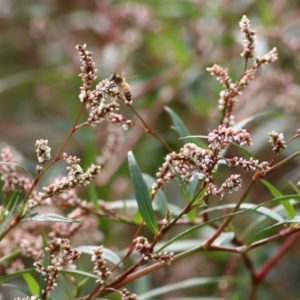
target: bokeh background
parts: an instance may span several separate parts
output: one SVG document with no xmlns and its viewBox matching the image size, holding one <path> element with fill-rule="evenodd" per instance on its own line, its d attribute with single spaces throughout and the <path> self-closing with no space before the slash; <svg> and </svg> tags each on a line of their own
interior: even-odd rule
<svg viewBox="0 0 300 300">
<path fill-rule="evenodd" d="M 227 69 L 234 82 L 243 73 L 244 61 L 240 55 L 242 51 L 242 41 L 238 23 L 246 14 L 257 33 L 257 55 L 262 56 L 274 47 L 278 48 L 279 60 L 257 73 L 256 78 L 239 98 L 235 116 L 237 122 L 262 111 L 281 112 L 281 118 L 259 118 L 247 126 L 252 135 L 254 145 L 251 151 L 259 159 L 266 160 L 272 156 L 271 147 L 268 143 L 268 132 L 273 130 L 284 133 L 287 138 L 293 136 L 299 127 L 300 95 L 299 81 L 300 45 L 300 2 L 279 0 L 269 1 L 197 0 L 93 1 L 49 1 L 0 0 L 0 10 L 0 147 L 7 145 L 15 149 L 24 165 L 34 174 L 36 162 L 34 145 L 37 138 L 48 139 L 53 152 L 57 151 L 71 128 L 80 105 L 78 96 L 80 86 L 78 53 L 74 46 L 87 43 L 87 49 L 93 52 L 99 81 L 114 72 L 123 73 L 132 89 L 134 106 L 146 120 L 152 129 L 177 150 L 182 144 L 177 135 L 170 129 L 171 121 L 163 106 L 168 105 L 180 116 L 192 134 L 206 134 L 218 125 L 218 97 L 221 87 L 205 69 L 216 63 Z M 132 191 L 126 159 L 127 150 L 133 150 L 142 171 L 154 176 L 167 152 L 156 140 L 138 128 L 133 128 L 124 133 L 125 143 L 96 181 L 98 196 L 106 202 L 130 197 Z M 213 253 L 193 256 L 177 263 L 173 268 L 161 270 L 132 286 L 131 290 L 136 292 L 194 277 L 220 276 L 229 270 L 228 261 L 232 262 L 232 273 L 247 276 L 242 263 L 229 255 Z M 299 299 L 300 293 L 298 282 L 300 271 L 299 243 L 298 241 L 270 274 L 261 288 L 259 299 Z M 67 148 L 67 153 L 81 157 L 84 165 L 89 165 L 100 152 L 107 136 L 106 125 L 102 124 L 96 128 L 84 128 L 74 135 Z M 101 221 L 99 225 L 103 235 L 103 243 L 108 247 L 119 249 L 126 247 L 128 240 L 134 233 L 134 227 Z M 283 192 L 290 192 L 289 181 L 297 183 L 299 179 L 299 160 L 295 160 L 280 172 L 267 178 Z M 206 288 L 177 291 L 168 295 L 164 299 L 181 296 L 222 295 L 222 287 L 211 286 Z M 252 252 L 257 268 L 276 250 L 281 241 L 276 241 Z M 249 201 L 260 203 L 272 197 L 261 185 Z M 246 286 L 231 287 L 225 297 L 238 300 Z M 48 179 L 59 172 L 65 172 L 64 166 L 59 164 L 51 170 Z M 299 142 L 295 141 L 281 158 L 299 149 Z M 121 111 L 129 118 L 134 118 L 129 110 L 125 108 Z M 246 176 L 245 181 L 250 180 L 250 175 Z"/>
</svg>

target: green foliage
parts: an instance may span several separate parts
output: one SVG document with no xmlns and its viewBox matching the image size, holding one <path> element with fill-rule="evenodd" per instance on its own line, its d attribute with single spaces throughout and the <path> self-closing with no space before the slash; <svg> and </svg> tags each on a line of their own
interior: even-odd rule
<svg viewBox="0 0 300 300">
<path fill-rule="evenodd" d="M 142 176 L 142 174 L 132 152 L 128 152 L 128 158 L 129 168 L 131 176 L 135 194 L 136 200 L 138 205 L 139 211 L 144 221 L 150 230 L 155 233 L 158 229 L 155 218 L 150 197 L 149 196 L 147 188 Z"/>
<path fill-rule="evenodd" d="M 128 0 L 73 3 L 25 1 L 22 5 L 3 3 L 1 9 L 0 91 L 1 95 L 0 128 L 0 149 L 11 148 L 10 154 L 2 152 L 0 167 L 2 193 L 0 197 L 0 279 L 4 299 L 15 297 L 17 291 L 29 297 L 36 295 L 42 300 L 59 299 L 79 299 L 89 294 L 89 299 L 125 299 L 123 286 L 140 299 L 259 299 L 267 300 L 300 296 L 297 280 L 297 271 L 294 267 L 297 247 L 291 247 L 281 264 L 275 264 L 291 246 L 289 236 L 295 237 L 299 229 L 300 219 L 297 210 L 299 203 L 298 170 L 299 148 L 294 140 L 299 138 L 298 71 L 298 54 L 294 45 L 300 44 L 297 17 L 300 7 L 298 2 L 282 3 L 279 11 L 276 3 L 233 1 L 225 0 L 221 5 L 212 1 L 148 1 Z M 254 33 L 238 37 L 239 26 L 243 13 L 247 15 L 259 38 L 257 53 L 248 54 L 256 47 L 250 40 Z M 130 87 L 133 103 L 125 105 L 121 98 L 125 88 L 108 80 L 113 71 L 123 75 Z M 50 140 L 51 158 L 37 164 L 45 149 L 33 149 L 36 138 Z M 215 137 L 215 148 L 207 141 L 209 133 L 220 130 L 219 125 L 234 131 L 234 135 L 224 131 Z M 246 128 L 253 141 L 253 147 L 246 147 L 237 132 Z M 86 44 L 93 57 L 81 50 L 81 71 L 75 51 L 76 43 Z M 53 279 L 59 285 L 50 293 L 43 292 Z M 94 174 L 90 164 L 101 164 L 101 173 Z M 268 66 L 278 58 L 268 52 L 274 47 L 278 48 L 279 60 Z M 76 155 L 82 162 L 72 164 L 66 159 Z M 274 131 L 285 135 L 274 139 L 267 135 Z M 102 253 L 98 258 L 93 249 L 100 246 Z M 276 276 L 284 270 L 290 277 Z M 186 147 L 188 143 L 195 147 L 193 152 Z M 57 274 L 48 276 L 53 267 Z M 76 257 L 76 250 L 86 255 Z M 83 85 L 76 76 L 80 72 Z M 41 263 L 32 268 L 33 261 Z M 86 120 L 100 118 L 93 123 Z M 222 276 L 230 270 L 230 277 Z M 272 270 L 274 276 L 266 277 Z"/>
</svg>

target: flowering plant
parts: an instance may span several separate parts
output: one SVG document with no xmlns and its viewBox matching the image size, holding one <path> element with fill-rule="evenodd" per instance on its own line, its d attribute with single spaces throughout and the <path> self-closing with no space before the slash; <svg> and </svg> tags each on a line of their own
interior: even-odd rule
<svg viewBox="0 0 300 300">
<path fill-rule="evenodd" d="M 276 47 L 262 57 L 256 57 L 249 67 L 250 60 L 254 58 L 256 34 L 251 28 L 247 17 L 243 16 L 240 25 L 243 41 L 243 50 L 241 54 L 245 61 L 245 68 L 239 79 L 235 83 L 224 68 L 214 65 L 206 70 L 222 84 L 219 102 L 220 119 L 217 128 L 210 131 L 207 136 L 192 136 L 172 109 L 166 108 L 173 120 L 175 130 L 187 141 L 177 152 L 153 131 L 144 119 L 134 108 L 134 102 L 124 96 L 124 87 L 110 77 L 102 80 L 93 88 L 97 72 L 92 54 L 84 45 L 77 45 L 81 63 L 81 77 L 83 82 L 79 97 L 81 106 L 71 131 L 53 158 L 48 140 L 40 139 L 35 144 L 38 163 L 35 175 L 32 179 L 16 161 L 9 148 L 2 149 L 0 169 L 4 199 L 0 214 L 1 270 L 1 282 L 23 275 L 29 286 L 22 291 L 28 295 L 27 299 L 49 300 L 54 289 L 60 285 L 60 273 L 72 287 L 72 299 L 86 300 L 113 294 L 120 295 L 124 300 L 147 299 L 161 294 L 158 290 L 138 295 L 124 286 L 159 269 L 170 267 L 176 262 L 195 253 L 212 252 L 234 253 L 240 256 L 249 275 L 250 288 L 248 299 L 255 299 L 258 287 L 267 274 L 295 240 L 300 231 L 299 220 L 293 205 L 300 200 L 299 193 L 292 195 L 283 195 L 262 178 L 277 171 L 289 161 L 299 155 L 299 151 L 278 162 L 278 156 L 294 140 L 300 136 L 300 129 L 286 142 L 282 133 L 270 132 L 269 137 L 273 152 L 269 160 L 261 161 L 253 157 L 247 148 L 252 146 L 251 134 L 244 128 L 248 122 L 235 123 L 235 110 L 239 95 L 247 88 L 260 68 L 276 61 L 278 57 Z M 168 152 L 154 179 L 142 173 L 133 152 L 128 152 L 129 171 L 135 197 L 134 206 L 136 210 L 132 216 L 126 212 L 131 200 L 116 203 L 97 199 L 84 200 L 80 196 L 80 191 L 91 184 L 100 174 L 107 163 L 122 147 L 122 131 L 134 126 L 139 127 L 162 143 Z M 65 152 L 66 145 L 74 133 L 85 126 L 95 127 L 102 122 L 108 122 L 108 141 L 94 164 L 84 170 L 78 157 Z M 134 232 L 130 231 L 127 250 L 113 249 L 101 243 L 101 233 L 98 229 L 98 221 L 104 219 L 134 225 Z M 253 249 L 260 247 L 278 238 L 283 238 L 283 242 L 276 253 L 257 270 L 249 253 Z M 274 198 L 261 204 L 245 203 L 255 184 L 261 180 L 270 190 Z M 51 167 L 60 161 L 66 162 L 67 175 L 54 178 L 49 184 L 40 189 L 41 179 L 45 177 Z M 180 205 L 175 205 L 168 200 L 165 191 L 173 178 L 177 182 L 184 196 Z M 235 227 L 239 216 L 259 213 L 262 217 L 242 228 Z M 196 237 L 191 244 L 182 242 L 179 248 L 174 247 L 187 235 L 199 232 L 204 228 L 210 228 L 210 234 Z M 120 113 L 122 106 L 128 106 L 140 121 L 130 120 Z M 237 278 L 223 276 L 210 282 L 237 283 Z M 80 263 L 82 253 L 90 255 L 93 267 Z M 24 269 L 24 256 L 33 259 L 35 268 Z M 247 185 L 243 184 L 243 176 L 237 170 L 253 173 Z M 285 214 L 266 207 L 277 202 L 284 208 Z M 219 183 L 224 167 L 235 171 Z M 242 155 L 233 157 L 228 150 L 232 146 L 241 151 Z M 219 201 L 229 197 L 234 201 L 228 204 L 213 201 L 215 195 Z M 78 123 L 85 108 L 89 112 L 85 122 Z M 274 223 L 259 230 L 260 224 L 270 220 Z M 45 280 L 39 283 L 37 273 Z M 192 282 L 185 282 L 185 287 L 192 286 Z M 98 246 L 90 246 L 91 241 Z M 130 88 L 126 86 L 128 95 Z"/>
</svg>

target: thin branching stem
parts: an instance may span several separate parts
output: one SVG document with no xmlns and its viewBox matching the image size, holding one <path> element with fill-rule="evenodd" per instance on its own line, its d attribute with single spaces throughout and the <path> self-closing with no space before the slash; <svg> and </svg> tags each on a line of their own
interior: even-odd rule
<svg viewBox="0 0 300 300">
<path fill-rule="evenodd" d="M 230 223 L 234 216 L 235 215 L 232 215 L 228 216 L 217 230 L 205 243 L 206 246 L 209 247 L 211 246 L 213 242 L 217 239 L 226 228 L 229 223 Z M 242 196 L 239 200 L 232 212 L 233 213 L 237 212 L 239 209 L 241 205 L 245 200 L 252 189 L 256 181 L 252 180 Z"/>
</svg>

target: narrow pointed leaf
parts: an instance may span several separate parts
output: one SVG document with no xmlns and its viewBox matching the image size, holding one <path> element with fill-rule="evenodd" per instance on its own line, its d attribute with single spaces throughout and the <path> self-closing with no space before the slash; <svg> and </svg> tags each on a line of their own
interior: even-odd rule
<svg viewBox="0 0 300 300">
<path fill-rule="evenodd" d="M 260 207 L 265 206 L 270 204 L 279 203 L 277 202 L 281 203 L 283 201 L 287 201 L 294 200 L 299 202 L 300 200 L 300 195 L 288 195 L 286 196 L 278 197 L 265 202 L 259 205 L 258 205 L 248 211 L 254 211 L 258 209 Z"/>
<path fill-rule="evenodd" d="M 246 155 L 247 158 L 252 158 L 250 157 L 254 158 L 254 155 L 249 151 L 243 147 L 235 143 L 231 143 L 231 145 L 237 148 Z"/>
<path fill-rule="evenodd" d="M 273 210 L 264 207 L 260 207 L 256 209 L 255 210 L 255 212 L 269 218 L 274 220 L 280 222 L 284 220 L 284 218 Z M 227 209 L 229 208 L 233 208 L 237 205 L 235 204 L 224 204 L 226 205 L 221 205 L 213 207 L 203 210 L 198 214 L 199 216 L 209 212 Z M 249 203 L 244 203 L 240 206 L 239 210 L 251 211 L 252 209 L 257 207 L 255 204 Z"/>
<path fill-rule="evenodd" d="M 279 222 L 275 224 L 264 229 L 255 235 L 254 236 L 247 244 L 247 246 L 248 246 L 257 241 L 265 237 L 274 233 L 274 229 L 285 224 L 294 223 L 299 224 L 300 222 L 300 216 L 295 216 L 295 217 L 287 219 L 282 222 Z"/>
<path fill-rule="evenodd" d="M 178 133 L 180 137 L 190 136 L 191 135 L 189 131 L 184 124 L 177 114 L 170 108 L 169 107 L 165 107 L 165 109 L 170 116 L 173 122 L 173 126 L 171 128 Z M 202 141 L 196 138 L 192 138 L 186 142 L 191 142 L 203 148 L 207 149 L 207 145 Z"/>
<path fill-rule="evenodd" d="M 240 122 L 235 124 L 233 127 L 234 130 L 238 130 L 244 128 L 245 125 L 258 118 L 267 116 L 280 117 L 282 116 L 282 114 L 274 112 L 261 112 L 263 113 L 258 113 L 245 119 Z"/>
<path fill-rule="evenodd" d="M 15 289 L 13 290 L 18 290 L 24 294 L 29 297 L 32 296 L 31 292 L 26 288 L 22 286 L 14 284 L 12 284 L 6 283 L 8 284 L 3 284 L 2 287 L 7 287 Z"/>
<path fill-rule="evenodd" d="M 274 198 L 275 197 L 282 197 L 283 195 L 280 191 L 269 182 L 267 180 L 261 179 L 261 181 L 268 189 Z M 297 214 L 296 213 L 294 208 L 291 204 L 290 201 L 284 201 L 280 202 L 282 206 L 283 206 L 286 211 L 288 216 L 292 218 L 293 217 Z"/>
<path fill-rule="evenodd" d="M 139 295 L 139 300 L 156 299 L 161 299 L 161 297 L 157 297 L 166 294 L 170 292 L 174 292 L 176 290 L 180 290 L 187 288 L 196 287 L 200 288 L 200 286 L 205 285 L 212 284 L 216 284 L 220 282 L 235 283 L 239 283 L 244 284 L 249 283 L 249 281 L 239 277 L 229 277 L 224 276 L 220 277 L 214 277 L 208 278 L 210 277 L 202 278 L 193 278 L 181 281 L 173 284 L 167 285 L 163 287 L 157 288 L 147 292 L 141 295 Z M 202 298 L 198 298 L 196 299 L 200 299 Z"/>
<path fill-rule="evenodd" d="M 39 286 L 37 282 L 33 276 L 32 276 L 29 272 L 22 275 L 26 283 L 28 288 L 30 291 L 31 295 L 38 295 L 39 293 Z"/>
<path fill-rule="evenodd" d="M 72 219 L 67 218 L 56 214 L 50 213 L 46 213 L 48 214 L 39 215 L 35 215 L 25 218 L 24 217 L 24 221 L 32 220 L 40 222 L 54 222 L 71 223 L 77 223 L 81 222 L 80 220 Z"/>
<path fill-rule="evenodd" d="M 232 213 L 215 218 L 209 221 L 192 227 L 179 234 L 167 242 L 160 248 L 156 250 L 156 252 L 160 252 L 164 249 L 166 248 L 173 243 L 179 240 L 197 230 L 201 228 L 217 221 L 228 217 L 233 215 L 237 215 L 245 212 L 243 211 L 237 211 L 239 212 Z"/>
<path fill-rule="evenodd" d="M 175 168 L 174 166 L 170 164 L 171 167 L 175 173 L 178 180 L 180 186 L 183 192 L 185 198 L 189 203 L 191 199 L 191 197 L 187 187 L 182 178 L 180 174 Z"/>
<path fill-rule="evenodd" d="M 154 210 L 159 212 L 162 217 L 166 216 L 165 215 L 165 213 L 168 208 L 167 198 L 164 192 L 161 189 L 157 191 L 157 192 L 152 203 L 153 204 L 153 208 Z M 155 179 L 151 177 L 151 176 L 147 174 L 143 174 L 143 178 L 149 191 L 150 189 L 151 191 L 152 186 L 155 182 Z"/>
<path fill-rule="evenodd" d="M 36 269 L 34 268 L 30 268 L 32 269 L 27 269 L 19 270 L 11 274 L 4 275 L 0 277 L 0 283 L 3 282 L 7 281 L 14 278 L 21 276 L 23 274 L 30 272 L 36 272 Z"/>
<path fill-rule="evenodd" d="M 199 181 L 199 180 L 198 176 L 194 174 L 191 178 L 187 186 L 188 191 L 190 196 L 193 198 L 195 194 Z"/>
<path fill-rule="evenodd" d="M 300 194 L 300 190 L 294 183 L 290 182 L 289 183 L 294 190 L 297 194 Z"/>
<path fill-rule="evenodd" d="M 11 196 L 11 197 L 8 203 L 5 208 L 2 212 L 0 216 L 0 235 L 2 234 L 11 218 L 17 205 L 18 200 L 18 196 L 16 192 Z"/>
<path fill-rule="evenodd" d="M 135 196 L 137 201 L 140 213 L 144 221 L 148 227 L 153 233 L 157 232 L 158 228 L 155 220 L 154 211 L 152 207 L 151 199 L 150 199 L 146 185 L 143 179 L 142 174 L 138 165 L 132 152 L 128 152 L 128 156 L 129 168 L 131 177 L 133 184 Z"/>
</svg>

